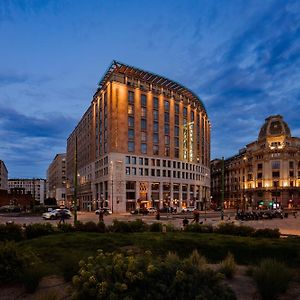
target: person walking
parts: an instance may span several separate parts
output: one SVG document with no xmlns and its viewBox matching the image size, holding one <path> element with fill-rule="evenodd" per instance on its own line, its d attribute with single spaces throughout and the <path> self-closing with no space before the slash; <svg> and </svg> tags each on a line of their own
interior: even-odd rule
<svg viewBox="0 0 300 300">
<path fill-rule="evenodd" d="M 104 213 L 102 209 L 100 209 L 99 212 L 99 222 L 104 222 Z"/>
<path fill-rule="evenodd" d="M 61 223 L 65 224 L 65 211 L 63 208 L 60 213 L 60 217 L 59 226 Z"/>
</svg>

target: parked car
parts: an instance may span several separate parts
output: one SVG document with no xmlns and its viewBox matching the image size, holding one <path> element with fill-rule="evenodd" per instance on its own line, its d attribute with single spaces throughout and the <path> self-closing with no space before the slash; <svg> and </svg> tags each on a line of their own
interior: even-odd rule
<svg viewBox="0 0 300 300">
<path fill-rule="evenodd" d="M 162 213 L 176 213 L 177 211 L 177 207 L 164 207 L 158 210 Z"/>
<path fill-rule="evenodd" d="M 51 219 L 49 220 L 59 219 L 61 216 L 63 210 L 64 212 L 66 220 L 72 217 L 71 211 L 68 209 L 55 209 L 49 212 L 43 213 L 42 217 L 44 218 L 42 219 Z"/>
<path fill-rule="evenodd" d="M 149 214 L 155 214 L 157 211 L 158 210 L 154 207 L 150 207 L 148 208 L 147 209 Z"/>
<path fill-rule="evenodd" d="M 112 214 L 112 212 L 109 208 L 105 207 L 107 208 L 102 208 L 95 211 L 95 214 L 98 215 L 99 215 L 100 211 L 101 210 L 102 210 L 104 215 L 108 215 Z"/>
<path fill-rule="evenodd" d="M 192 213 L 195 209 L 195 207 L 194 206 L 190 206 L 188 207 L 182 208 L 182 213 Z"/>
<path fill-rule="evenodd" d="M 149 213 L 148 209 L 146 208 L 139 208 L 141 209 L 136 209 L 131 211 L 130 213 L 133 214 L 139 214 L 148 215 Z"/>
</svg>

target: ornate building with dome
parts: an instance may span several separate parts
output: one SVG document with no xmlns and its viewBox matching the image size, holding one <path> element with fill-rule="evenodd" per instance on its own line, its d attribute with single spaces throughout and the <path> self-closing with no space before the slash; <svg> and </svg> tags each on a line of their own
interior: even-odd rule
<svg viewBox="0 0 300 300">
<path fill-rule="evenodd" d="M 234 156 L 224 160 L 224 207 L 233 207 L 242 209 L 257 208 L 292 207 L 300 206 L 300 138 L 292 137 L 291 132 L 289 127 L 281 115 L 275 115 L 267 117 L 264 123 L 260 130 L 259 135 L 257 140 L 247 145 Z M 211 161 L 211 189 L 212 201 L 220 205 L 222 185 L 222 159 L 216 159 Z"/>
</svg>

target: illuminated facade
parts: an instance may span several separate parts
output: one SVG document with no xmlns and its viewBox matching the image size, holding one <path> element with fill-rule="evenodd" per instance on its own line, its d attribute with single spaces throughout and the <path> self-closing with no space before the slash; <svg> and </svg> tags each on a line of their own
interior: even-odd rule
<svg viewBox="0 0 300 300">
<path fill-rule="evenodd" d="M 196 95 L 181 85 L 163 77 L 126 65 L 114 61 L 102 79 L 89 107 L 67 141 L 67 158 L 68 198 L 71 202 L 74 179 L 74 168 L 75 146 L 77 139 L 78 183 L 78 199 L 82 209 L 94 209 L 103 203 L 107 203 L 114 212 L 123 212 L 144 206 L 151 207 L 176 206 L 180 208 L 186 206 L 192 205 L 199 207 L 210 198 L 210 124 L 204 105 Z"/>
<path fill-rule="evenodd" d="M 267 118 L 260 131 L 258 140 L 249 144 L 236 155 L 224 161 L 225 169 L 225 200 L 225 207 L 237 207 L 245 209 L 248 207 L 274 207 L 278 206 L 291 207 L 300 205 L 300 138 L 292 137 L 290 130 L 287 124 L 280 115 L 274 115 Z M 221 197 L 221 176 L 222 160 L 216 159 L 211 162 L 211 188 L 213 201 L 220 203 Z"/>
</svg>

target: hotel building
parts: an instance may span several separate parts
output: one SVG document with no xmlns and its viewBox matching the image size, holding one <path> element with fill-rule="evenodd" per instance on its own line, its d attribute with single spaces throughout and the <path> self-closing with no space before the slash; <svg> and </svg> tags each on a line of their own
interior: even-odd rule
<svg viewBox="0 0 300 300">
<path fill-rule="evenodd" d="M 81 209 L 94 209 L 105 203 L 115 212 L 123 212 L 132 210 L 138 207 L 176 207 L 181 208 L 187 206 L 203 207 L 203 203 L 210 199 L 210 123 L 203 103 L 195 94 L 183 86 L 164 77 L 130 66 L 114 61 L 103 77 L 89 107 L 76 127 L 67 140 L 67 197 L 71 202 L 74 185 L 74 173 L 75 149 L 77 143 L 78 191 L 78 198 Z"/>
<path fill-rule="evenodd" d="M 289 127 L 281 115 L 275 115 L 267 118 L 260 130 L 258 139 L 240 150 L 238 154 L 225 160 L 224 163 L 224 206 L 245 209 L 252 207 L 292 207 L 300 205 L 300 138 L 290 136 L 292 135 Z M 221 204 L 222 176 L 222 160 L 216 159 L 211 162 L 211 185 L 212 201 Z"/>
<path fill-rule="evenodd" d="M 47 188 L 46 197 L 49 198 L 54 198 L 57 200 L 57 204 L 60 205 L 65 205 L 66 195 L 66 153 L 60 153 L 62 154 L 57 154 L 49 166 L 47 170 L 47 179 L 46 184 Z"/>
</svg>

